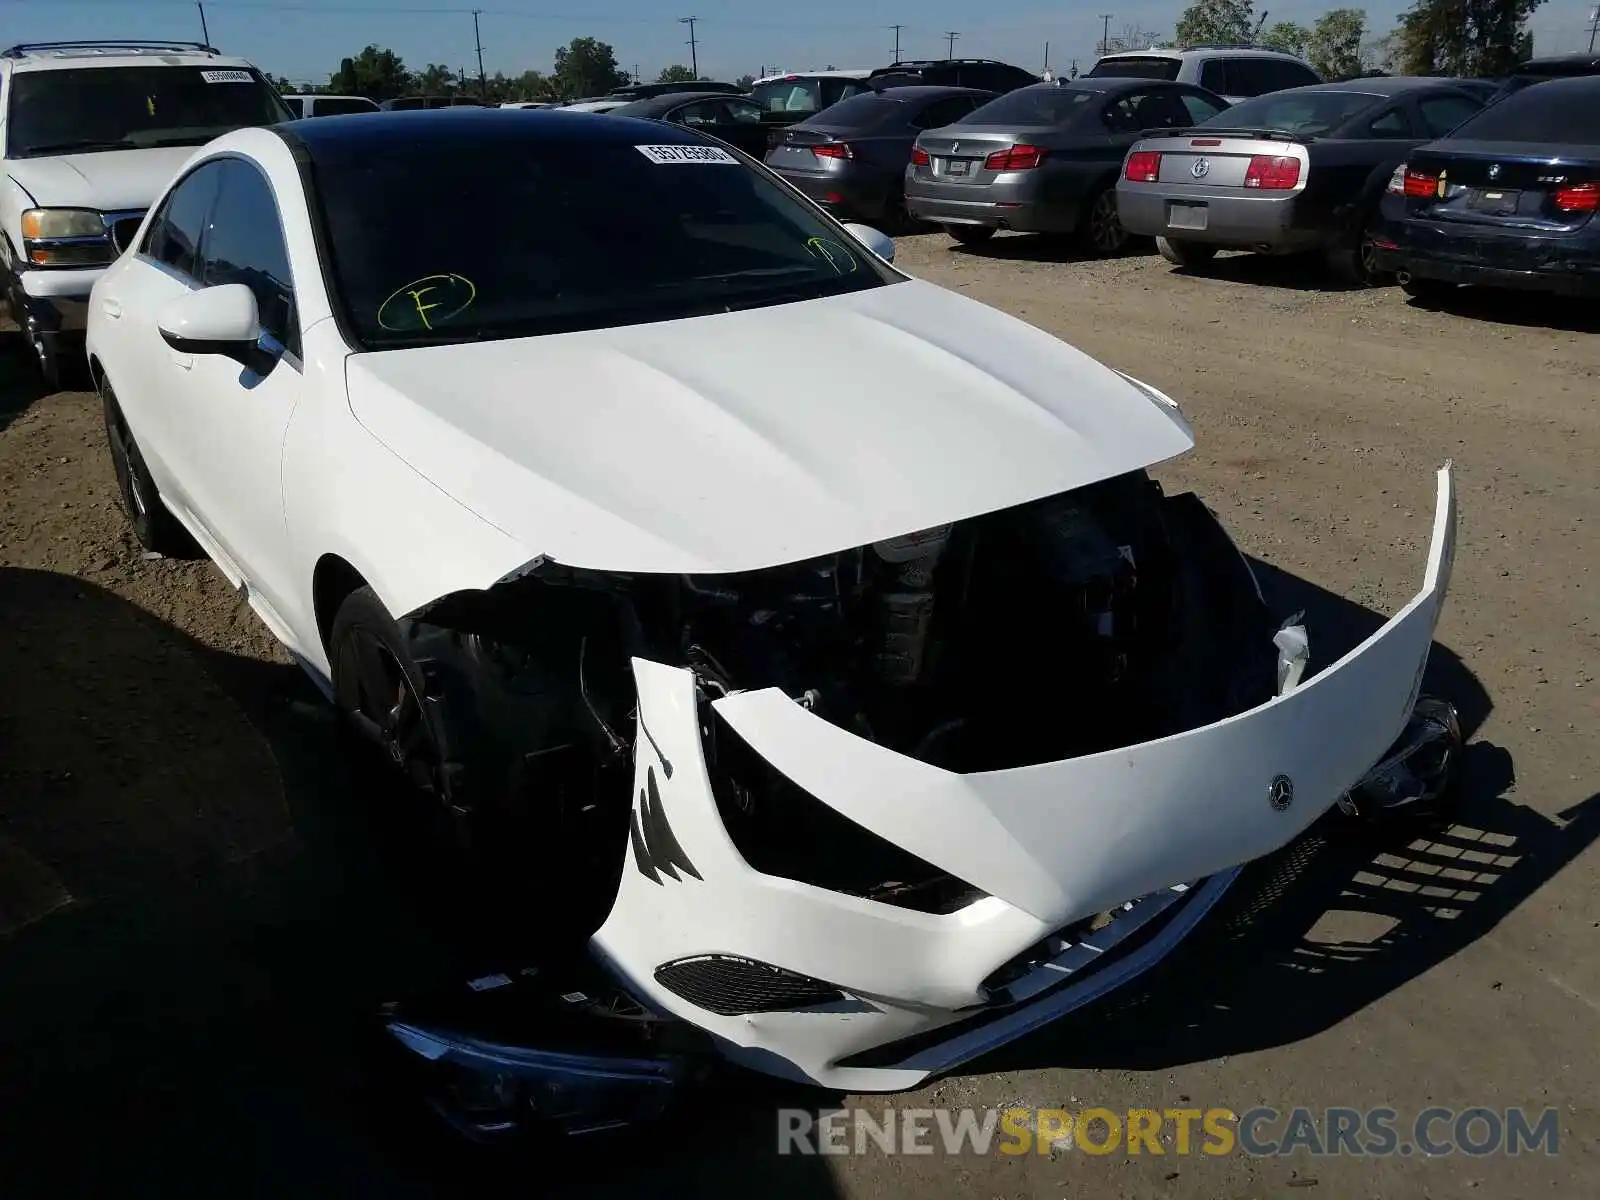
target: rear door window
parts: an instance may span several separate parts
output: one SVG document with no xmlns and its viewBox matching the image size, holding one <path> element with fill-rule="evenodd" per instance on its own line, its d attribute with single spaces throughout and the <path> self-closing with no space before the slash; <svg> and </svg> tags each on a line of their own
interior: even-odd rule
<svg viewBox="0 0 1600 1200">
<path fill-rule="evenodd" d="M 1280 86 L 1272 61 L 1250 58 L 1233 58 L 1223 60 L 1226 73 L 1227 86 L 1224 90 L 1225 94 L 1253 97 L 1279 90 Z"/>
<path fill-rule="evenodd" d="M 141 252 L 152 259 L 191 281 L 198 283 L 200 278 L 199 253 L 204 230 L 217 195 L 223 169 L 223 161 L 211 161 L 202 165 L 187 176 L 171 191 L 149 226 Z"/>
<path fill-rule="evenodd" d="M 1186 92 L 1179 94 L 1179 101 L 1184 107 L 1191 122 L 1197 124 L 1207 120 L 1226 110 L 1226 106 L 1196 92 Z"/>
<path fill-rule="evenodd" d="M 305 115 L 303 105 L 303 100 L 299 97 L 281 97 L 284 104 L 289 110 L 295 119 L 301 118 Z"/>
<path fill-rule="evenodd" d="M 1409 138 L 1414 136 L 1410 120 L 1404 110 L 1397 107 L 1386 110 L 1369 123 L 1367 136 L 1374 138 Z"/>
<path fill-rule="evenodd" d="M 1427 136 L 1436 138 L 1444 136 L 1459 125 L 1482 110 L 1483 104 L 1468 97 L 1447 95 L 1424 98 L 1418 105 Z"/>
</svg>

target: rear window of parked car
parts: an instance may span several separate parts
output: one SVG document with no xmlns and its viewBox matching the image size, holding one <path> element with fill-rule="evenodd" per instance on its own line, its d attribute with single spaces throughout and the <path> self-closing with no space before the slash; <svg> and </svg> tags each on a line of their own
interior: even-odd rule
<svg viewBox="0 0 1600 1200">
<path fill-rule="evenodd" d="M 1526 88 L 1487 108 L 1450 133 L 1453 139 L 1579 145 L 1600 145 L 1600 77 L 1545 82 Z"/>
<path fill-rule="evenodd" d="M 1340 126 L 1365 109 L 1373 108 L 1381 98 L 1370 94 L 1346 91 L 1311 91 L 1276 93 L 1243 101 L 1202 124 L 1242 128 L 1272 129 L 1297 134 L 1322 134 Z"/>
<path fill-rule="evenodd" d="M 1082 88 L 1065 88 L 1052 85 L 1040 85 L 1009 92 L 981 106 L 956 123 L 962 125 L 1009 125 L 1033 127 L 1062 125 L 1090 107 L 1090 103 L 1104 93 Z"/>
<path fill-rule="evenodd" d="M 1146 56 L 1101 58 L 1087 73 L 1086 77 L 1111 77 L 1138 78 L 1172 82 L 1178 79 L 1182 64 L 1180 59 L 1158 56 Z"/>
</svg>

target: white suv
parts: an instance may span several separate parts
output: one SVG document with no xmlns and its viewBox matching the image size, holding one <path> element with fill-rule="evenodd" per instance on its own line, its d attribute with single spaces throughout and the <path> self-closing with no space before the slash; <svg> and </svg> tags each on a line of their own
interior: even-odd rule
<svg viewBox="0 0 1600 1200">
<path fill-rule="evenodd" d="M 1119 52 L 1100 57 L 1087 73 L 1087 77 L 1136 77 L 1198 85 L 1233 102 L 1276 91 L 1325 82 L 1307 62 L 1284 52 L 1252 47 L 1218 45 Z"/>
<path fill-rule="evenodd" d="M 88 298 L 94 283 L 134 237 L 149 206 L 196 147 L 233 128 L 273 124 L 292 118 L 272 87 L 249 63 L 196 43 L 140 42 L 60 42 L 18 45 L 0 51 L 0 169 L 0 257 L 11 314 L 36 353 L 47 384 L 54 391 L 80 362 Z"/>
</svg>

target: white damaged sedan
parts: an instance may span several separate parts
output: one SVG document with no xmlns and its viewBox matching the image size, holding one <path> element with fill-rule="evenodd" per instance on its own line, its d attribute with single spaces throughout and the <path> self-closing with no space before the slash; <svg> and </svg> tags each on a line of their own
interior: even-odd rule
<svg viewBox="0 0 1600 1200">
<path fill-rule="evenodd" d="M 231 133 L 196 153 L 94 292 L 87 343 L 125 504 L 142 543 L 163 552 L 197 541 L 349 720 L 501 867 L 561 886 L 528 920 L 579 922 L 595 959 L 640 1007 L 697 1026 L 727 1058 L 767 1072 L 853 1091 L 906 1089 L 1082 1005 L 1158 961 L 1198 923 L 1245 863 L 1281 847 L 1351 792 L 1409 728 L 1451 569 L 1456 509 L 1449 466 L 1439 472 L 1431 546 L 1414 600 L 1337 663 L 1306 673 L 1305 630 L 1269 612 L 1247 562 L 1195 495 L 1166 495 L 1145 471 L 1192 448 L 1192 432 L 1173 401 L 1015 318 L 896 271 L 887 239 L 839 225 L 747 158 L 682 128 L 589 114 L 465 110 L 337 118 Z"/>
</svg>

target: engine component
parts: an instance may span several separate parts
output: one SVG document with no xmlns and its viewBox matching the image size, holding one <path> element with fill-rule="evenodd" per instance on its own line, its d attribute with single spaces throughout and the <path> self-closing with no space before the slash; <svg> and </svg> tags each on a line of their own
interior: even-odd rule
<svg viewBox="0 0 1600 1200">
<path fill-rule="evenodd" d="M 909 685 L 924 681 L 935 602 L 933 587 L 935 572 L 951 534 L 951 526 L 946 525 L 873 544 L 874 554 L 886 568 L 893 585 L 879 596 L 879 638 L 874 659 L 875 674 L 879 681 L 891 685 Z"/>
</svg>

